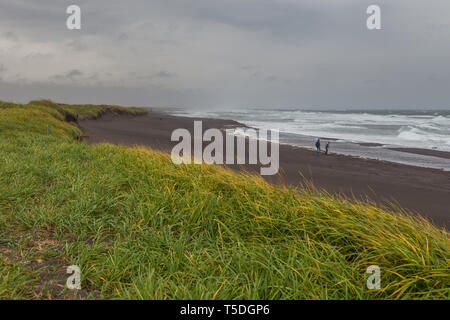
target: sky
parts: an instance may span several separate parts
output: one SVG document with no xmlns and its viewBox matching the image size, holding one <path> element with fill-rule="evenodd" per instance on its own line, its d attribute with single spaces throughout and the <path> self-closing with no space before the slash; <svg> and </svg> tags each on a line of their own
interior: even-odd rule
<svg viewBox="0 0 450 320">
<path fill-rule="evenodd" d="M 323 109 L 450 109 L 450 0 L 340 0 L 132 0 L 128 1 L 118 0 L 0 0 L 0 101 L 27 102 L 32 99 L 45 98 L 64 103 L 98 103 L 158 107 L 175 107 L 221 109 L 249 107 Z M 73 4 L 81 7 L 81 30 L 68 30 L 66 26 L 66 8 Z M 367 30 L 367 7 L 373 4 L 381 6 L 382 30 Z"/>
</svg>

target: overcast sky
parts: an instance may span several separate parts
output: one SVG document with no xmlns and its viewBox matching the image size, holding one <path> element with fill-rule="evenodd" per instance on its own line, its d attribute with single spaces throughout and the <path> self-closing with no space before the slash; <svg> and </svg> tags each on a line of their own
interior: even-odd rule
<svg viewBox="0 0 450 320">
<path fill-rule="evenodd" d="M 251 106 L 306 108 L 421 108 L 450 109 L 450 0 L 339 0 L 138 0 L 134 1 L 112 0 L 0 0 L 0 100 L 22 102 L 41 97 L 71 103 L 112 103 L 125 105 L 224 108 Z M 66 7 L 73 3 L 82 8 L 82 30 L 72 31 L 66 29 Z M 369 31 L 366 26 L 366 9 L 373 3 L 382 8 L 382 30 Z"/>
</svg>

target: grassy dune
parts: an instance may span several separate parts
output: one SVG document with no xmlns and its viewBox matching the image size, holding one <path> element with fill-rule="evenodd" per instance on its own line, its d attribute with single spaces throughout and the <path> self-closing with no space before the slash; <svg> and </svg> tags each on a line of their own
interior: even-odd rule
<svg viewBox="0 0 450 320">
<path fill-rule="evenodd" d="M 272 186 L 255 176 L 243 176 L 218 166 L 202 165 L 174 165 L 166 154 L 143 148 L 126 148 L 105 144 L 90 146 L 76 140 L 82 134 L 75 124 L 65 121 L 69 118 L 97 117 L 104 112 L 144 112 L 139 109 L 127 109 L 108 106 L 74 106 L 57 104 L 47 101 L 35 101 L 27 105 L 0 103 L 0 298 L 224 299 L 450 299 L 449 258 L 449 238 L 447 232 L 419 219 L 400 212 L 395 214 L 362 202 L 351 202 L 312 190 L 299 190 Z M 64 289 L 68 265 L 79 265 L 82 270 L 82 290 L 76 292 Z M 381 267 L 381 290 L 366 289 L 367 267 L 374 264 Z"/>
</svg>

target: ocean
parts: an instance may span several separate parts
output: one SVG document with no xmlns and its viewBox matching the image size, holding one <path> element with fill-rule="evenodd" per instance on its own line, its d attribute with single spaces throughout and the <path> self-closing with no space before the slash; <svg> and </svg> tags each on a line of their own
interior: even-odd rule
<svg viewBox="0 0 450 320">
<path fill-rule="evenodd" d="M 443 156 L 423 155 L 392 150 L 394 148 L 409 148 L 439 151 L 450 153 L 450 111 L 393 111 L 389 110 L 359 111 L 320 111 L 273 109 L 244 108 L 237 110 L 218 111 L 196 110 L 171 110 L 171 114 L 182 116 L 227 119 L 235 120 L 250 127 L 265 129 L 278 129 L 280 133 L 280 142 L 301 147 L 313 148 L 316 139 L 321 137 L 323 146 L 329 140 L 331 147 L 331 151 L 336 153 L 366 158 L 382 160 L 399 163 L 439 169 L 450 171 L 450 159 Z M 242 133 L 241 129 L 237 129 L 236 134 Z"/>
</svg>

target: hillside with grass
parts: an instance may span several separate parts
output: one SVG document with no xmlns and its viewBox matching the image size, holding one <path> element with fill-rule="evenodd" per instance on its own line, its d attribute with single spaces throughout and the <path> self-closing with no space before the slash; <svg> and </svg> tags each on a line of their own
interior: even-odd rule
<svg viewBox="0 0 450 320">
<path fill-rule="evenodd" d="M 450 299 L 449 238 L 448 232 L 404 212 L 393 212 L 361 202 L 349 201 L 312 189 L 299 189 L 270 185 L 257 176 L 239 174 L 222 167 L 211 165 L 175 165 L 167 154 L 143 148 L 127 148 L 108 144 L 88 145 L 78 139 L 83 135 L 76 125 L 76 119 L 95 118 L 107 113 L 145 114 L 143 109 L 106 106 L 56 104 L 50 101 L 33 101 L 27 104 L 0 103 L 0 299 L 53 299 L 68 298 L 91 299 Z M 66 267 L 77 264 L 82 270 L 82 289 L 74 292 L 65 288 Z M 381 290 L 370 290 L 366 288 L 367 269 L 371 264 L 381 267 Z"/>
</svg>

